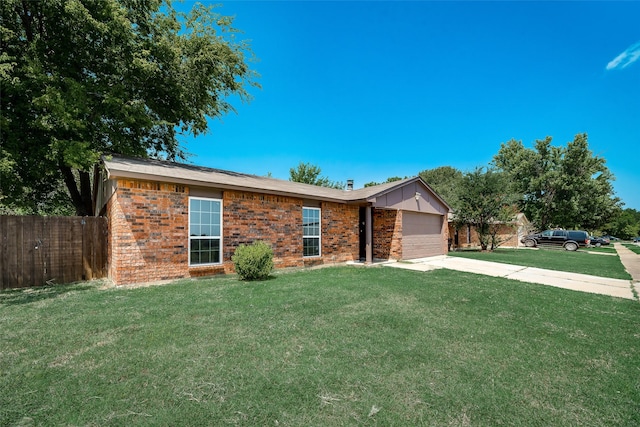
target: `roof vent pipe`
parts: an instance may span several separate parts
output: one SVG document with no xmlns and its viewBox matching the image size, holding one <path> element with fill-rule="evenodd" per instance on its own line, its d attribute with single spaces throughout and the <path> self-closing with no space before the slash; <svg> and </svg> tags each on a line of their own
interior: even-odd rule
<svg viewBox="0 0 640 427">
<path fill-rule="evenodd" d="M 354 180 L 352 179 L 348 179 L 347 182 L 346 190 L 348 191 L 352 191 L 354 186 Z"/>
</svg>

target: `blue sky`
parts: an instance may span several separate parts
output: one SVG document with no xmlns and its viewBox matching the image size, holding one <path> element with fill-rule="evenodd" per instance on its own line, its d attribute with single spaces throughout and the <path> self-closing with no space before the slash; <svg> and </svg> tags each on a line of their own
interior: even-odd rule
<svg viewBox="0 0 640 427">
<path fill-rule="evenodd" d="M 353 1 L 226 1 L 217 12 L 235 16 L 235 24 L 260 60 L 251 65 L 260 75 L 261 90 L 251 90 L 255 100 L 248 104 L 234 103 L 238 112 L 212 121 L 210 133 L 183 142 L 194 164 L 289 179 L 289 169 L 304 161 L 320 166 L 323 175 L 335 181 L 354 179 L 356 189 L 371 181 L 382 181 L 391 176 L 414 176 L 422 170 L 448 165 L 465 171 L 488 164 L 504 142 L 514 138 L 531 147 L 535 140 L 552 136 L 554 145 L 564 145 L 579 133 L 588 133 L 591 151 L 604 158 L 615 177 L 614 188 L 627 207 L 640 209 L 640 2 L 557 2 Z"/>
</svg>

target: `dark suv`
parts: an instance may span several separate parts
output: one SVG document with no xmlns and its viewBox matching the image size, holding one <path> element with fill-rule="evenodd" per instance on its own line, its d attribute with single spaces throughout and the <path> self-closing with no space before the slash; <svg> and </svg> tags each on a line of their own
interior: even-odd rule
<svg viewBox="0 0 640 427">
<path fill-rule="evenodd" d="M 545 232 L 528 235 L 522 238 L 521 241 L 523 243 L 528 247 L 547 246 L 551 245 L 556 246 L 560 246 L 569 251 L 575 251 L 580 247 L 588 246 L 590 242 L 589 235 L 586 231 L 576 230 L 545 230 Z"/>
</svg>

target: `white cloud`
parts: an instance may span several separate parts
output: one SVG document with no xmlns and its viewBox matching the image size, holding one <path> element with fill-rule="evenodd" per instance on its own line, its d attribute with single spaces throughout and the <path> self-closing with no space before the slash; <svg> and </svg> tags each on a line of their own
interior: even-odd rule
<svg viewBox="0 0 640 427">
<path fill-rule="evenodd" d="M 621 69 L 625 68 L 637 61 L 640 57 L 640 42 L 637 42 L 628 48 L 623 52 L 607 64 L 606 70 Z"/>
</svg>

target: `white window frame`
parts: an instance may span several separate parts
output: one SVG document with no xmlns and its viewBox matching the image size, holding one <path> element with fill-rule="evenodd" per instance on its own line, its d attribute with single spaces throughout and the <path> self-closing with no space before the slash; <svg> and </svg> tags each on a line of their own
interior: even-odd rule
<svg viewBox="0 0 640 427">
<path fill-rule="evenodd" d="M 205 266 L 219 265 L 223 264 L 223 203 L 222 199 L 201 197 L 189 197 L 188 204 L 188 266 L 198 267 Z M 219 236 L 191 236 L 191 229 L 192 225 L 191 218 L 191 204 L 192 200 L 198 200 L 219 202 L 220 206 L 220 217 L 219 230 L 220 228 Z M 194 240 L 204 240 L 207 239 L 212 240 L 219 239 L 219 261 L 210 263 L 191 263 L 191 242 Z"/>
<path fill-rule="evenodd" d="M 322 241 L 321 237 L 322 233 L 322 228 L 321 219 L 322 217 L 321 212 L 321 208 L 309 207 L 303 207 L 302 215 L 303 219 L 303 258 L 316 258 L 322 256 Z M 318 211 L 318 235 L 308 235 L 304 234 L 304 211 L 307 210 Z M 318 239 L 318 255 L 304 255 L 304 239 L 308 239 L 306 238 L 313 239 Z"/>
</svg>

